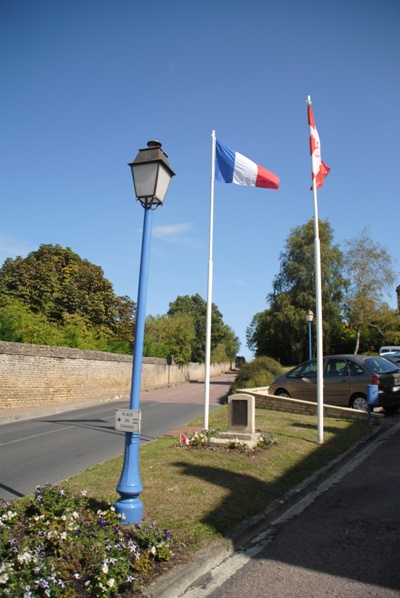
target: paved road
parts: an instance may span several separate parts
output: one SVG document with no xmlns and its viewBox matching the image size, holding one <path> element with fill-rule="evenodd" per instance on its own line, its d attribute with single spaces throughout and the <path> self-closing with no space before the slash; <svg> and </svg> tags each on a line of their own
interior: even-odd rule
<svg viewBox="0 0 400 598">
<path fill-rule="evenodd" d="M 123 452 L 124 448 L 124 433 L 115 431 L 114 426 L 116 408 L 128 408 L 129 401 L 119 401 L 90 406 L 85 408 L 4 424 L 0 426 L 0 498 L 8 500 L 32 493 L 37 485 L 42 485 L 47 482 L 56 483 L 84 470 L 91 466 L 105 461 Z M 147 442 L 204 415 L 204 383 L 191 383 L 156 391 L 144 392 L 141 401 L 142 421 L 141 442 Z M 210 411 L 216 408 L 226 397 L 236 374 L 232 372 L 210 379 Z"/>
<path fill-rule="evenodd" d="M 270 526 L 265 528 L 244 550 L 235 553 L 190 584 L 185 591 L 174 594 L 186 598 L 263 598 L 267 596 L 299 598 L 388 598 L 400 596 L 400 478 L 399 464 L 400 444 L 400 424 L 398 419 L 392 422 L 387 431 L 376 439 L 321 486 Z M 173 597 L 168 592 L 158 595 Z"/>
</svg>

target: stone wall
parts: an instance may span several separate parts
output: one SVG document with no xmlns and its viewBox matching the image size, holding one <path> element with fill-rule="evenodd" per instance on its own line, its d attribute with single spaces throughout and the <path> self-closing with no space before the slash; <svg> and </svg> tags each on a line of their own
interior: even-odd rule
<svg viewBox="0 0 400 598">
<path fill-rule="evenodd" d="M 132 356 L 75 349 L 4 342 L 0 340 L 0 409 L 4 411 L 24 407 L 40 407 L 44 405 L 57 405 L 63 403 L 78 403 L 129 398 L 132 372 Z M 190 364 L 183 366 L 172 365 L 168 366 L 165 359 L 151 358 L 143 358 L 141 389 L 145 391 L 168 386 L 168 382 L 172 385 L 193 381 L 204 380 L 205 369 L 204 364 Z M 230 363 L 212 364 L 210 374 L 214 376 L 230 370 Z"/>
<path fill-rule="evenodd" d="M 273 395 L 269 395 L 267 390 L 259 389 L 241 389 L 237 393 L 245 393 L 255 397 L 255 404 L 256 408 L 268 409 L 270 410 L 295 413 L 311 415 L 317 415 L 317 403 L 290 398 L 280 397 Z M 323 413 L 324 417 L 339 418 L 349 420 L 368 420 L 368 413 L 365 411 L 325 404 L 323 404 Z M 371 415 L 372 420 L 376 423 L 380 423 L 383 417 L 381 413 L 373 413 Z"/>
</svg>

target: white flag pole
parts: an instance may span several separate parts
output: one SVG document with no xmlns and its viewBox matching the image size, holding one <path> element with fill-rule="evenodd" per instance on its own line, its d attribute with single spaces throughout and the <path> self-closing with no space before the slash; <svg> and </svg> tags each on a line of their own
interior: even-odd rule
<svg viewBox="0 0 400 598">
<path fill-rule="evenodd" d="M 317 409 L 318 431 L 318 442 L 323 444 L 323 336 L 322 313 L 322 293 L 321 270 L 321 257 L 319 233 L 319 225 L 318 210 L 317 193 L 316 178 L 314 175 L 312 184 L 314 203 L 314 220 L 315 240 L 314 244 L 315 266 L 316 300 L 316 320 L 317 342 Z M 306 102 L 311 106 L 311 99 L 309 95 Z M 311 156 L 312 169 L 313 167 L 313 161 Z"/>
<path fill-rule="evenodd" d="M 209 423 L 209 401 L 210 379 L 211 347 L 211 331 L 212 309 L 212 291 L 213 269 L 213 230 L 214 208 L 214 192 L 215 170 L 215 155 L 216 139 L 215 132 L 213 129 L 211 137 L 212 139 L 211 164 L 211 177 L 210 200 L 210 221 L 209 244 L 208 277 L 207 306 L 206 325 L 206 337 L 205 360 L 205 385 L 204 408 L 204 429 L 208 431 Z"/>
<path fill-rule="evenodd" d="M 318 442 L 323 444 L 323 339 L 322 316 L 322 294 L 321 271 L 321 258 L 319 232 L 318 210 L 317 199 L 316 179 L 314 177 L 313 182 L 314 208 L 315 247 L 314 245 L 315 257 L 315 269 L 316 291 L 316 319 L 317 341 L 317 402 L 318 424 Z"/>
</svg>

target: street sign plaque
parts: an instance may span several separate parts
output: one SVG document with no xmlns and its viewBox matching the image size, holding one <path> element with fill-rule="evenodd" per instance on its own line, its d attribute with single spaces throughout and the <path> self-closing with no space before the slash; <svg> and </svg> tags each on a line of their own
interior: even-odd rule
<svg viewBox="0 0 400 598">
<path fill-rule="evenodd" d="M 134 433 L 140 433 L 141 429 L 141 410 L 123 410 L 117 409 L 115 416 L 115 429 L 119 431 L 129 432 Z"/>
</svg>

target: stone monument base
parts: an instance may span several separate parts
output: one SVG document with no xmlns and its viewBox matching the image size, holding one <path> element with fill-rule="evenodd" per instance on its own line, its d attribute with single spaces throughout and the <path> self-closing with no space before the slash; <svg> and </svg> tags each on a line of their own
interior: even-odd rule
<svg viewBox="0 0 400 598">
<path fill-rule="evenodd" d="M 218 436 L 210 438 L 210 443 L 216 444 L 227 445 L 231 442 L 239 442 L 245 444 L 250 448 L 254 448 L 259 440 L 260 434 L 256 433 L 251 434 L 251 433 L 224 432 L 223 432 L 219 432 Z"/>
</svg>

